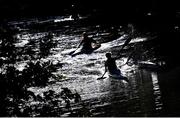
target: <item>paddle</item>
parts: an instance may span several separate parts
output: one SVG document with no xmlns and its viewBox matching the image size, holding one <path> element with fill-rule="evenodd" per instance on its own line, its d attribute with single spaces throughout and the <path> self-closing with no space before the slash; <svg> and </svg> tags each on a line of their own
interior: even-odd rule
<svg viewBox="0 0 180 118">
<path fill-rule="evenodd" d="M 75 49 L 75 50 L 69 53 L 69 55 L 72 55 L 78 48 Z"/>
<path fill-rule="evenodd" d="M 105 77 L 104 76 L 107 71 L 105 71 L 103 75 L 100 77 L 96 79 L 98 80 L 107 78 Z"/>
</svg>

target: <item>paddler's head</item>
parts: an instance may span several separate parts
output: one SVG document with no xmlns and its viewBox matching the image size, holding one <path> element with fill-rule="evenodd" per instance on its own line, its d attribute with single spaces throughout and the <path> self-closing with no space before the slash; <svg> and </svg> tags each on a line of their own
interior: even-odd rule
<svg viewBox="0 0 180 118">
<path fill-rule="evenodd" d="M 108 59 L 112 58 L 111 57 L 111 53 L 110 52 L 106 53 L 107 60 Z"/>
<path fill-rule="evenodd" d="M 83 38 L 87 38 L 88 36 L 86 32 L 83 32 L 82 34 Z"/>
</svg>

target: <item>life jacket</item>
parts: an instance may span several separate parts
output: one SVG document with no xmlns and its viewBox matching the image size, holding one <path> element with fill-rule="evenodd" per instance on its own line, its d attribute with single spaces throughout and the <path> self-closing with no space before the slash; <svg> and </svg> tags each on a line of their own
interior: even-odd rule
<svg viewBox="0 0 180 118">
<path fill-rule="evenodd" d="M 118 70 L 115 60 L 116 59 L 110 58 L 112 59 L 108 59 L 105 63 L 106 68 L 107 67 L 109 72 L 112 73 L 113 73 Z"/>
</svg>

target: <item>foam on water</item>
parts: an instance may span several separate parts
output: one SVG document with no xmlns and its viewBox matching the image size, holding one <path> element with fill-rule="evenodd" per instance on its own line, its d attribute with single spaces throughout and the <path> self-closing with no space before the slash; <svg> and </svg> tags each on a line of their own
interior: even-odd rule
<svg viewBox="0 0 180 118">
<path fill-rule="evenodd" d="M 73 20 L 71 16 L 68 17 L 57 19 L 54 20 L 55 23 L 59 22 L 68 21 L 72 21 Z"/>
</svg>

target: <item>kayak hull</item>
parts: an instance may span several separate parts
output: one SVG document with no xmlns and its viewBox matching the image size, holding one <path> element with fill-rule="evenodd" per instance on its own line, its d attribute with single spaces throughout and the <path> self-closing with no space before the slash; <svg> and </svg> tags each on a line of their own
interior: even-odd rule
<svg viewBox="0 0 180 118">
<path fill-rule="evenodd" d="M 117 74 L 109 74 L 109 78 L 115 79 L 118 80 L 126 80 L 124 81 L 129 82 L 128 78 L 124 76 L 123 77 L 120 73 L 119 75 Z"/>
<path fill-rule="evenodd" d="M 80 54 L 90 54 L 95 50 L 101 47 L 101 45 L 97 45 L 95 46 L 91 49 L 87 49 L 81 48 L 73 53 L 72 56 L 74 56 Z"/>
</svg>

